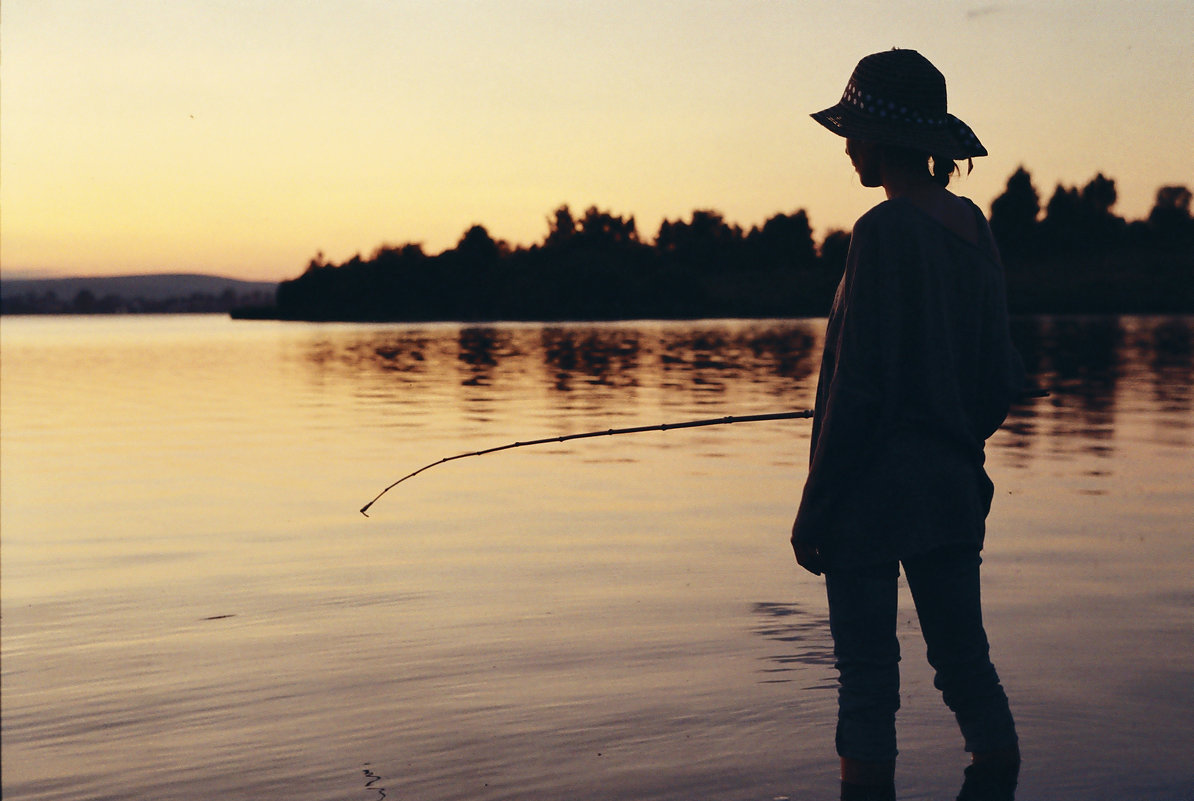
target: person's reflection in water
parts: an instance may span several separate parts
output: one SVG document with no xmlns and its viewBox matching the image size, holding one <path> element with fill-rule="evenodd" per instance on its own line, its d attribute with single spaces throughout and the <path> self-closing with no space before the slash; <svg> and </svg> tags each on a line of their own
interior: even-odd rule
<svg viewBox="0 0 1194 801">
<path fill-rule="evenodd" d="M 836 744 L 842 767 L 841 799 L 895 799 L 896 717 L 899 701 L 899 647 L 896 632 L 897 579 L 902 562 L 939 690 L 956 718 L 972 758 L 959 799 L 1013 799 L 1021 759 L 1009 703 L 992 664 L 980 610 L 979 557 L 994 487 L 984 471 L 984 441 L 998 429 L 1023 384 L 1023 366 L 1010 340 L 1002 267 L 982 211 L 946 189 L 956 161 L 987 154 L 970 128 L 947 112 L 945 78 L 914 50 L 891 50 L 861 59 L 837 105 L 811 116 L 846 140 L 846 150 L 864 187 L 882 187 L 889 198 L 856 221 L 844 274 L 828 320 L 812 433 L 809 473 L 791 535 L 798 564 L 826 579 L 830 624 L 840 684 Z"/>
</svg>

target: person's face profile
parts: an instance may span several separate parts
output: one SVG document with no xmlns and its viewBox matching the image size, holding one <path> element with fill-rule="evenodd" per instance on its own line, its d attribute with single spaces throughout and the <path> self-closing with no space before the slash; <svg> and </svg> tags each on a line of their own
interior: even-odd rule
<svg viewBox="0 0 1194 801">
<path fill-rule="evenodd" d="M 878 148 L 872 143 L 867 143 L 854 139 L 846 138 L 846 152 L 858 175 L 861 183 L 865 187 L 877 187 L 882 185 L 881 172 L 879 167 Z"/>
</svg>

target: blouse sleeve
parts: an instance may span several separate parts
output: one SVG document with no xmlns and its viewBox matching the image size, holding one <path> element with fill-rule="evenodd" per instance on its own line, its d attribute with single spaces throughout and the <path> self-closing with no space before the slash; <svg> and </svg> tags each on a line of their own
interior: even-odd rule
<svg viewBox="0 0 1194 801">
<path fill-rule="evenodd" d="M 898 287 L 894 279 L 896 264 L 890 263 L 893 253 L 899 252 L 871 219 L 864 217 L 855 226 L 846 266 L 838 310 L 840 328 L 832 346 L 833 369 L 827 387 L 818 388 L 821 420 L 810 458 L 810 468 L 793 531 L 793 540 L 822 546 L 833 537 L 834 520 L 850 482 L 873 453 L 882 421 L 885 398 L 892 392 L 892 382 L 897 380 L 900 332 Z"/>
<path fill-rule="evenodd" d="M 983 346 L 985 371 L 981 375 L 974 420 L 977 436 L 983 440 L 989 438 L 1004 422 L 1011 405 L 1026 386 L 1026 374 L 1023 362 L 1012 341 L 1010 330 L 1004 270 L 994 237 L 981 211 L 972 203 L 992 259 L 998 267 L 987 295 L 986 317 L 989 323 L 985 330 L 986 337 Z"/>
</svg>

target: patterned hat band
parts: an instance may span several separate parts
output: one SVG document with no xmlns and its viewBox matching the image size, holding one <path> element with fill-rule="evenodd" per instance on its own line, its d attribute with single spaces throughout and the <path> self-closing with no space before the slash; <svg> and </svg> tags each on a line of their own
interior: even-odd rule
<svg viewBox="0 0 1194 801">
<path fill-rule="evenodd" d="M 859 89 L 852 77 L 848 83 L 842 97 L 842 102 L 853 107 L 866 114 L 882 119 L 905 123 L 910 123 L 933 126 L 943 126 L 949 123 L 949 114 L 929 115 L 909 106 L 879 97 Z"/>
</svg>

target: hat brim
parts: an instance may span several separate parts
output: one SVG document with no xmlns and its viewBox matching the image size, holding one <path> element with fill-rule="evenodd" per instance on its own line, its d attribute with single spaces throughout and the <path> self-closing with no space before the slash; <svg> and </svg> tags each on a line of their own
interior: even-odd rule
<svg viewBox="0 0 1194 801">
<path fill-rule="evenodd" d="M 900 146 L 924 152 L 929 155 L 958 159 L 986 156 L 988 152 L 968 126 L 955 116 L 947 114 L 944 124 L 934 125 L 915 123 L 905 123 L 894 120 L 878 118 L 860 112 L 850 105 L 840 102 L 834 106 L 809 115 L 827 129 L 840 136 L 861 141 Z"/>
</svg>

